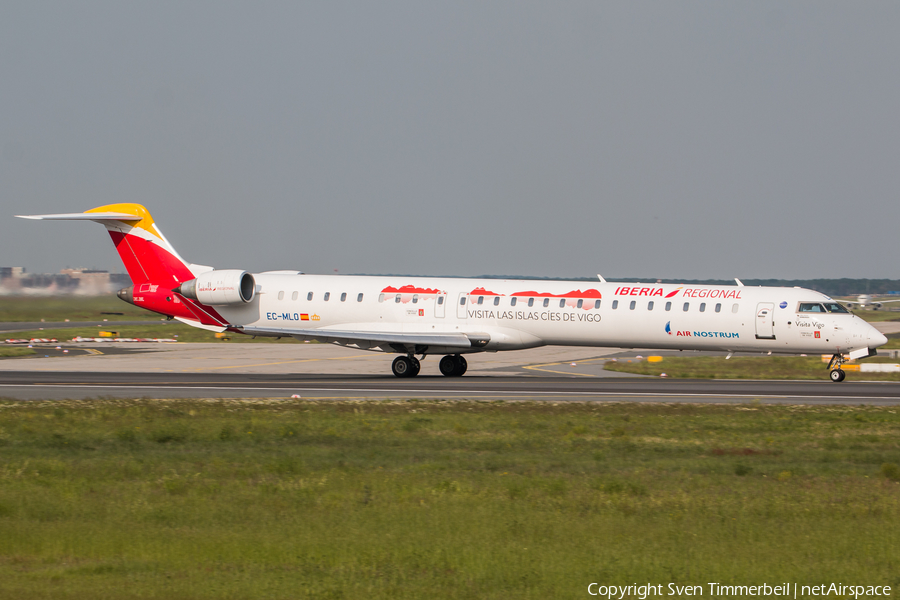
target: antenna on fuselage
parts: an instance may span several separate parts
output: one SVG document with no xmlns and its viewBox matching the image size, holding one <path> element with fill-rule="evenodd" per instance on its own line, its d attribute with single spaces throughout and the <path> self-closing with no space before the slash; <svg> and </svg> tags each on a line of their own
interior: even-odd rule
<svg viewBox="0 0 900 600">
<path fill-rule="evenodd" d="M 601 283 L 607 283 L 607 282 L 603 276 L 599 274 L 596 275 Z"/>
<path fill-rule="evenodd" d="M 739 287 L 744 287 L 744 284 L 737 278 L 734 279 L 734 280 Z"/>
</svg>

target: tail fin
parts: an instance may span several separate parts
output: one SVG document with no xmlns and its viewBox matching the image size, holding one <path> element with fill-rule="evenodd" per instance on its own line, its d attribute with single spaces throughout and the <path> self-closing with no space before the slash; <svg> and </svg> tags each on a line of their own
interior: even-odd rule
<svg viewBox="0 0 900 600">
<path fill-rule="evenodd" d="M 100 223 L 106 227 L 130 277 L 135 284 L 153 281 L 159 283 L 171 281 L 177 284 L 194 278 L 196 274 L 210 270 L 211 268 L 187 263 L 179 255 L 156 226 L 152 217 L 144 206 L 131 203 L 105 205 L 81 213 L 20 216 L 20 218 L 44 220 L 90 220 Z"/>
</svg>

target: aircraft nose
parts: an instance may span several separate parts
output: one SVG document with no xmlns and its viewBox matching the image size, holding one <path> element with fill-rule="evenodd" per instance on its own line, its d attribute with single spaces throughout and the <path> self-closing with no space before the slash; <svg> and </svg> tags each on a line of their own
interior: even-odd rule
<svg viewBox="0 0 900 600">
<path fill-rule="evenodd" d="M 868 346 L 871 348 L 876 348 L 886 344 L 888 340 L 886 336 L 870 325 L 870 329 L 868 337 Z"/>
</svg>

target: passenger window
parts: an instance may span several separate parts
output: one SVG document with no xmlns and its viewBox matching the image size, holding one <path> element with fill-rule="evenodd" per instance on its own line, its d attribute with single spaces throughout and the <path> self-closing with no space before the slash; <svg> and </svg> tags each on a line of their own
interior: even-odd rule
<svg viewBox="0 0 900 600">
<path fill-rule="evenodd" d="M 718 313 L 721 311 L 721 307 L 722 307 L 721 303 L 717 303 L 715 307 L 715 312 Z"/>
<path fill-rule="evenodd" d="M 277 296 L 278 300 L 283 300 L 284 298 L 284 291 L 279 291 L 279 292 Z"/>
<path fill-rule="evenodd" d="M 495 296 L 493 304 L 496 306 L 498 306 L 500 302 L 500 298 L 499 296 Z"/>
<path fill-rule="evenodd" d="M 617 309 L 618 305 L 618 300 L 614 300 L 612 303 L 612 309 L 615 310 Z"/>
<path fill-rule="evenodd" d="M 549 306 L 549 298 L 545 298 L 543 302 L 543 305 L 545 308 Z"/>
<path fill-rule="evenodd" d="M 330 292 L 326 292 L 324 295 L 323 300 L 327 302 L 330 298 Z"/>
<path fill-rule="evenodd" d="M 341 294 L 340 300 L 341 302 L 345 302 L 347 297 L 347 293 L 345 292 Z"/>
<path fill-rule="evenodd" d="M 534 298 L 529 298 L 528 302 L 528 306 L 531 307 L 533 307 L 534 303 Z"/>
<path fill-rule="evenodd" d="M 672 306 L 672 302 L 666 302 L 665 307 L 665 311 L 670 311 Z"/>
<path fill-rule="evenodd" d="M 636 301 L 632 300 L 630 303 L 630 307 L 629 305 L 630 310 L 634 310 L 636 306 Z"/>
<path fill-rule="evenodd" d="M 357 302 L 362 302 L 364 297 L 363 293 L 359 293 L 357 298 Z"/>
<path fill-rule="evenodd" d="M 298 293 L 298 291 L 294 291 L 292 294 L 291 300 L 295 302 L 298 298 L 299 291 Z"/>
<path fill-rule="evenodd" d="M 649 301 L 648 304 L 648 311 L 652 311 L 654 307 L 654 301 Z"/>
<path fill-rule="evenodd" d="M 466 299 L 467 298 L 463 297 L 461 298 L 460 299 L 460 305 L 465 305 L 466 303 Z M 399 296 L 398 297 L 399 299 Z"/>
<path fill-rule="evenodd" d="M 565 299 L 560 299 L 559 304 L 560 309 L 565 307 Z"/>
<path fill-rule="evenodd" d="M 596 300 L 594 306 L 595 309 L 599 309 L 601 304 L 601 300 Z"/>
<path fill-rule="evenodd" d="M 705 312 L 706 304 L 707 303 L 701 303 L 699 309 L 700 312 Z"/>
<path fill-rule="evenodd" d="M 385 295 L 384 293 L 380 293 L 378 298 L 378 302 L 381 303 L 384 301 Z"/>
<path fill-rule="evenodd" d="M 517 298 L 516 297 L 512 297 L 511 299 L 510 306 L 516 306 L 517 302 Z"/>
<path fill-rule="evenodd" d="M 400 294 L 396 294 L 395 297 L 395 303 L 400 303 L 401 301 L 401 296 Z"/>
<path fill-rule="evenodd" d="M 484 298 L 483 296 L 479 296 L 477 300 L 477 304 L 482 306 Z"/>
<path fill-rule="evenodd" d="M 307 300 L 310 301 L 314 300 L 313 299 L 313 292 L 309 292 L 307 296 Z"/>
<path fill-rule="evenodd" d="M 442 305 L 444 300 L 444 296 L 439 296 L 437 300 L 437 304 L 440 305 Z"/>
<path fill-rule="evenodd" d="M 418 302 L 418 295 L 416 294 L 414 294 L 412 298 L 412 303 L 415 304 Z"/>
<path fill-rule="evenodd" d="M 689 310 L 689 303 L 687 302 L 685 302 L 683 306 L 683 311 L 686 312 Z"/>
<path fill-rule="evenodd" d="M 579 309 L 583 307 L 583 299 L 579 299 L 577 302 L 577 308 L 579 308 Z"/>
<path fill-rule="evenodd" d="M 739 310 L 739 304 L 735 303 L 732 307 L 732 313 L 737 313 Z"/>
</svg>

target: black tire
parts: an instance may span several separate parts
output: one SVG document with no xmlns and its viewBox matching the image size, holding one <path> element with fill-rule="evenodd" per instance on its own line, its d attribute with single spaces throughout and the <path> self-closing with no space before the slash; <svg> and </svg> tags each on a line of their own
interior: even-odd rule
<svg viewBox="0 0 900 600">
<path fill-rule="evenodd" d="M 839 369 L 840 374 L 840 378 L 839 381 L 844 381 L 846 374 L 842 369 Z"/>
<path fill-rule="evenodd" d="M 840 382 L 844 380 L 845 374 L 841 369 L 835 369 L 830 372 L 830 378 L 832 382 Z"/>
<path fill-rule="evenodd" d="M 446 355 L 440 360 L 439 364 L 439 368 L 442 375 L 450 377 L 456 375 L 457 366 L 457 362 L 454 356 L 450 355 Z"/>
<path fill-rule="evenodd" d="M 420 371 L 421 367 L 420 361 L 414 357 L 408 357 L 413 367 L 409 377 L 414 377 L 418 375 Z"/>
<path fill-rule="evenodd" d="M 457 355 L 456 358 L 458 368 L 456 376 L 460 376 L 464 375 L 467 370 L 467 362 L 465 358 L 461 355 Z"/>
<path fill-rule="evenodd" d="M 413 376 L 414 370 L 413 363 L 405 356 L 399 356 L 392 362 L 392 370 L 395 376 L 402 378 Z"/>
</svg>

